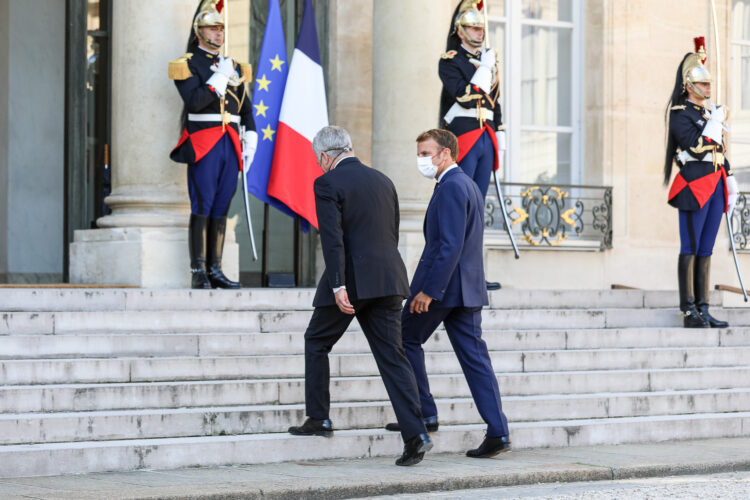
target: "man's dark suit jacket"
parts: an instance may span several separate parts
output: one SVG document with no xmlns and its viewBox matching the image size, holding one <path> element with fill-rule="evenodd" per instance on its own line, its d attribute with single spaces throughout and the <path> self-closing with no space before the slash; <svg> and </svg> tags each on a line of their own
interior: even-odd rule
<svg viewBox="0 0 750 500">
<path fill-rule="evenodd" d="M 475 307 L 487 305 L 488 301 L 483 266 L 483 255 L 484 201 L 477 184 L 458 167 L 448 171 L 437 185 L 428 207 L 424 225 L 425 247 L 411 284 L 411 294 L 415 295 L 422 291 L 437 301 L 430 307 Z"/>
<path fill-rule="evenodd" d="M 318 223 L 326 269 L 319 283 L 313 303 L 314 307 L 335 305 L 334 288 L 345 286 L 350 301 L 392 296 L 408 297 L 409 291 L 406 269 L 398 250 L 399 228 L 399 204 L 396 190 L 390 179 L 383 174 L 362 164 L 355 156 L 343 160 L 332 170 L 317 178 L 314 185 Z"/>
</svg>

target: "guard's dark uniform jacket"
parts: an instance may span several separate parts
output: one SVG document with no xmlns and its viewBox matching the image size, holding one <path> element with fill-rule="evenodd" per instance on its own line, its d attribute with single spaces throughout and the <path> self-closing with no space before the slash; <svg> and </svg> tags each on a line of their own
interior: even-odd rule
<svg viewBox="0 0 750 500">
<path fill-rule="evenodd" d="M 726 184 L 726 176 L 732 174 L 729 163 L 724 156 L 724 146 L 701 134 L 709 118 L 705 108 L 691 102 L 687 102 L 683 105 L 671 107 L 669 132 L 676 141 L 681 151 L 687 152 L 691 157 L 680 169 L 671 186 L 668 197 L 669 203 L 680 210 L 693 211 L 701 209 L 713 194 L 719 181 L 724 182 L 724 193 L 728 192 Z M 725 211 L 728 209 L 725 195 Z"/>
<path fill-rule="evenodd" d="M 499 95 L 499 88 L 496 83 L 488 96 L 479 87 L 470 83 L 479 63 L 479 56 L 466 50 L 462 45 L 456 50 L 452 50 L 443 54 L 439 63 L 439 75 L 443 84 L 440 109 L 440 119 L 445 128 L 455 134 L 459 140 L 459 163 L 481 135 L 483 131 L 489 129 L 491 138 L 495 147 L 496 159 L 496 169 L 498 164 L 495 130 L 502 130 L 502 115 L 500 103 L 497 102 Z M 464 110 L 477 112 L 474 116 L 455 116 L 448 125 L 445 121 L 445 117 L 456 103 Z M 481 114 L 485 115 L 483 120 L 479 119 Z"/>
<path fill-rule="evenodd" d="M 187 111 L 183 131 L 178 143 L 169 155 L 173 161 L 192 164 L 201 160 L 218 142 L 226 131 L 230 136 L 237 154 L 239 165 L 242 170 L 241 154 L 242 150 L 239 134 L 239 124 L 244 125 L 247 130 L 255 130 L 250 97 L 246 95 L 244 85 L 234 86 L 228 85 L 224 100 L 224 128 L 221 119 L 221 99 L 207 83 L 214 73 L 210 67 L 218 61 L 218 55 L 211 54 L 198 48 L 195 53 L 188 53 L 177 61 L 170 63 L 170 76 L 174 79 Z M 242 76 L 249 81 L 251 77 L 251 68 L 247 65 L 234 64 L 238 76 Z M 172 65 L 180 65 L 182 74 L 173 74 Z"/>
</svg>

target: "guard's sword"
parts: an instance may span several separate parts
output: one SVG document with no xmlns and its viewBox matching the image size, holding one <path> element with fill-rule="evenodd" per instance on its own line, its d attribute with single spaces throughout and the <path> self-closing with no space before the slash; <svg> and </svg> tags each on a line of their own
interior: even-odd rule
<svg viewBox="0 0 750 500">
<path fill-rule="evenodd" d="M 497 193 L 498 201 L 504 224 L 510 240 L 516 260 L 520 258 L 519 250 L 512 231 L 512 226 L 506 210 L 500 183 L 497 175 L 497 171 L 495 169 L 493 172 L 494 181 Z M 484 19 L 484 43 L 486 51 L 490 49 L 489 42 L 489 34 L 488 11 L 487 1 L 483 1 Z M 499 82 L 499 70 L 496 74 Z M 501 154 L 498 149 L 495 154 Z"/>
<path fill-rule="evenodd" d="M 725 213 L 729 233 L 731 248 L 737 273 L 744 298 L 744 302 L 748 302 L 748 296 L 743 280 L 741 272 L 734 242 L 734 235 L 732 227 L 731 218 L 729 213 Z"/>
<path fill-rule="evenodd" d="M 243 170 L 241 171 L 243 196 L 247 223 L 252 248 L 253 258 L 253 262 L 258 260 L 256 245 L 253 231 L 248 192 L 247 177 L 250 167 L 250 163 L 245 161 L 245 157 L 243 154 Z M 245 127 L 241 125 L 240 130 L 243 138 L 245 134 Z"/>
</svg>

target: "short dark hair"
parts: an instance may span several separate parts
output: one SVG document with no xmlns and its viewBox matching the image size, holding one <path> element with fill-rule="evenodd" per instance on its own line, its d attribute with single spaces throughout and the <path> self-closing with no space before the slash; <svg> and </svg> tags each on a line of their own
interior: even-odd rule
<svg viewBox="0 0 750 500">
<path fill-rule="evenodd" d="M 419 143 L 432 139 L 442 148 L 449 148 L 453 161 L 457 161 L 459 152 L 458 147 L 458 141 L 455 135 L 450 131 L 442 129 L 432 129 L 422 133 L 417 137 L 416 142 Z"/>
</svg>

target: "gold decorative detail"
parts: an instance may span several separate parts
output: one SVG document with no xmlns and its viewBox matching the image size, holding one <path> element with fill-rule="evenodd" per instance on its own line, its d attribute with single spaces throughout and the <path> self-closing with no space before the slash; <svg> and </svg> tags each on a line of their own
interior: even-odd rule
<svg viewBox="0 0 750 500">
<path fill-rule="evenodd" d="M 557 235 L 557 240 L 549 242 L 550 246 L 557 246 L 563 242 L 564 241 L 568 239 L 568 235 L 562 236 L 559 232 Z M 545 237 L 548 237 L 548 234 L 545 234 Z"/>
<path fill-rule="evenodd" d="M 449 60 L 454 58 L 457 54 L 457 51 L 455 50 L 451 50 L 447 52 L 446 52 L 441 55 L 441 59 Z"/>
<path fill-rule="evenodd" d="M 175 60 L 169 62 L 168 73 L 168 77 L 173 80 L 185 80 L 193 76 L 188 65 L 188 60 L 194 55 L 191 53 L 186 53 L 185 55 Z"/>
<path fill-rule="evenodd" d="M 248 63 L 240 63 L 241 73 L 242 77 L 243 77 L 245 82 L 252 82 L 252 65 Z"/>
<path fill-rule="evenodd" d="M 526 211 L 522 208 L 518 207 L 515 205 L 513 205 L 513 210 L 519 214 L 519 215 L 520 216 L 511 222 L 511 226 L 514 226 L 523 222 L 530 217 L 529 216 L 529 215 L 527 211 Z"/>
<path fill-rule="evenodd" d="M 716 146 L 712 144 L 704 145 L 703 142 L 703 137 L 702 135 L 699 139 L 698 144 L 696 147 L 691 147 L 690 149 L 693 153 L 700 154 L 709 151 L 713 151 L 715 147 Z"/>
<path fill-rule="evenodd" d="M 574 206 L 572 207 L 561 214 L 561 219 L 568 224 L 571 228 L 575 228 L 576 227 L 576 223 L 575 222 L 571 217 L 572 214 L 576 211 L 576 207 Z"/>
<path fill-rule="evenodd" d="M 233 98 L 234 98 L 237 103 L 238 107 L 238 111 L 241 107 L 241 103 L 240 99 L 235 93 L 228 89 L 227 89 L 226 93 Z"/>
<path fill-rule="evenodd" d="M 556 187 L 553 186 L 549 188 L 558 194 L 558 198 L 561 199 L 562 199 L 568 196 L 568 193 L 563 191 Z"/>
<path fill-rule="evenodd" d="M 469 102 L 469 101 L 478 99 L 482 98 L 482 94 L 476 94 L 472 95 L 472 91 L 471 84 L 470 84 L 466 86 L 466 87 L 464 96 L 458 97 L 455 99 L 459 102 Z"/>
<path fill-rule="evenodd" d="M 671 111 L 684 110 L 686 109 L 686 105 L 675 105 L 670 108 Z"/>
<path fill-rule="evenodd" d="M 536 190 L 540 189 L 540 186 L 532 186 L 520 193 L 520 196 L 525 198 L 530 199 L 532 198 L 531 193 L 532 193 Z"/>
</svg>

